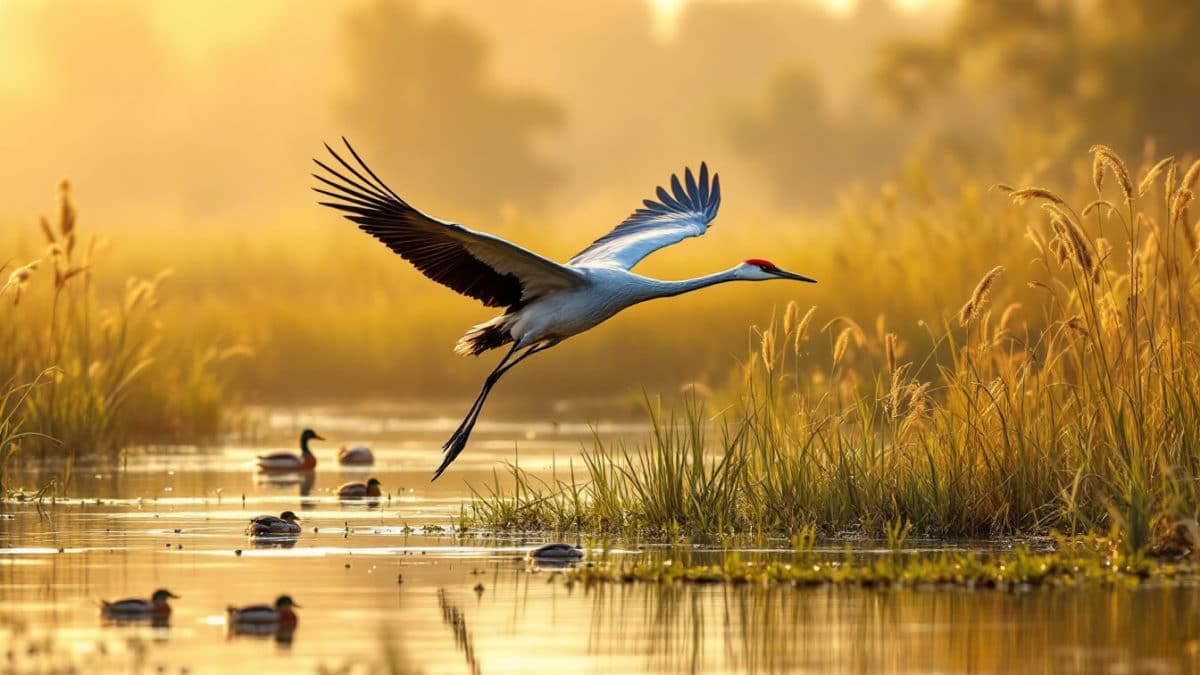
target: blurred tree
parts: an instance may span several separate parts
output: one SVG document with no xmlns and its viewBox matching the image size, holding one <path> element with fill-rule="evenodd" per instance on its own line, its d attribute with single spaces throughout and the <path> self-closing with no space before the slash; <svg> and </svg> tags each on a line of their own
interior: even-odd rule
<svg viewBox="0 0 1200 675">
<path fill-rule="evenodd" d="M 817 77 L 810 71 L 793 67 L 776 72 L 767 88 L 765 102 L 756 109 L 745 109 L 734 117 L 730 130 L 730 138 L 735 148 L 753 163 L 764 176 L 778 205 L 787 208 L 827 206 L 835 192 L 851 181 L 872 181 L 900 158 L 905 148 L 904 135 L 867 114 L 839 117 L 829 111 Z"/>
<path fill-rule="evenodd" d="M 1004 100 L 997 104 L 1018 125 L 1037 125 L 1051 133 L 1069 129 L 1078 131 L 1081 144 L 1100 142 L 1133 148 L 1148 136 L 1167 147 L 1182 149 L 1200 147 L 1200 125 L 1195 124 L 1195 110 L 1200 98 L 1200 62 L 1193 54 L 1200 27 L 1200 4 L 1183 0 L 975 0 L 959 4 L 958 14 L 938 38 L 897 42 L 883 50 L 874 78 L 878 88 L 902 110 L 912 114 L 933 106 L 981 94 L 994 101 L 998 93 Z"/>
<path fill-rule="evenodd" d="M 482 35 L 454 14 L 422 15 L 411 0 L 377 0 L 346 15 L 345 39 L 350 75 L 350 91 L 341 110 L 371 162 L 381 165 L 396 189 L 427 209 L 431 196 L 444 204 L 481 211 L 493 211 L 506 206 L 538 208 L 556 181 L 558 170 L 535 153 L 534 142 L 539 134 L 562 126 L 564 115 L 560 104 L 538 93 L 504 90 L 489 80 L 487 71 L 488 47 Z"/>
</svg>

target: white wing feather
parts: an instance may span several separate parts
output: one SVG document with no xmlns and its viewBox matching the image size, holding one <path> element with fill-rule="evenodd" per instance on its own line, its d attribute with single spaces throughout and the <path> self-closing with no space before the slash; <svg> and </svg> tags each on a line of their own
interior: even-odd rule
<svg viewBox="0 0 1200 675">
<path fill-rule="evenodd" d="M 691 237 L 706 234 L 709 224 L 716 216 L 721 199 L 719 178 L 715 173 L 710 184 L 707 166 L 702 162 L 698 182 L 689 168 L 685 170 L 685 180 L 682 185 L 677 175 L 671 177 L 671 193 L 660 186 L 655 193 L 660 201 L 644 200 L 644 207 L 637 210 L 609 233 L 597 240 L 570 260 L 568 266 L 606 266 L 630 269 L 651 253 Z"/>
</svg>

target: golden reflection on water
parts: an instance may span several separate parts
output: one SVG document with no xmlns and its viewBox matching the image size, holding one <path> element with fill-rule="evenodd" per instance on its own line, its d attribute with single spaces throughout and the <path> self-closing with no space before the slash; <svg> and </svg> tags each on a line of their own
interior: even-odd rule
<svg viewBox="0 0 1200 675">
<path fill-rule="evenodd" d="M 347 474 L 320 467 L 312 478 L 280 485 L 262 480 L 246 467 L 257 449 L 194 451 L 182 457 L 163 452 L 131 457 L 125 469 L 77 470 L 68 501 L 57 505 L 7 504 L 0 522 L 0 636 L 6 673 L 74 668 L 94 672 L 160 668 L 165 672 L 315 672 L 321 667 L 359 672 L 579 672 L 1050 673 L 1200 673 L 1200 590 L 1194 587 L 1128 590 L 1040 590 L 1024 593 L 952 590 L 894 591 L 746 586 L 570 585 L 550 570 L 531 572 L 522 554 L 544 538 L 455 537 L 444 533 L 422 533 L 422 524 L 446 524 L 468 493 L 462 480 L 429 486 L 426 468 L 383 446 L 374 473 L 395 492 L 372 509 L 340 503 L 332 491 Z M 225 624 L 224 606 L 268 602 L 285 592 L 299 602 L 299 625 L 291 640 L 232 635 Z M 147 594 L 158 586 L 178 592 L 169 629 L 144 624 L 104 625 L 96 599 Z M 300 536 L 285 541 L 255 542 L 241 534 L 249 516 L 305 507 Z M 658 555 L 636 542 L 620 542 L 613 556 Z M 791 555 L 778 552 L 743 552 L 744 559 Z M 692 563 L 721 553 L 691 552 Z"/>
</svg>

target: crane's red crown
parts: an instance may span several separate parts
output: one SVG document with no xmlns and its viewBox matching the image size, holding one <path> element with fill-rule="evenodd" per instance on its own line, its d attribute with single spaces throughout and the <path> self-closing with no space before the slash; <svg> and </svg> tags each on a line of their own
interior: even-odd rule
<svg viewBox="0 0 1200 675">
<path fill-rule="evenodd" d="M 747 264 L 753 265 L 770 269 L 776 268 L 776 265 L 769 261 L 764 259 L 753 258 L 743 261 Z"/>
</svg>

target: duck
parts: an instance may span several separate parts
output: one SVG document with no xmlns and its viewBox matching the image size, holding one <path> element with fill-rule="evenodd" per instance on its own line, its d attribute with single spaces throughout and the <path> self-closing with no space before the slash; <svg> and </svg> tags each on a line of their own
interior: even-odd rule
<svg viewBox="0 0 1200 675">
<path fill-rule="evenodd" d="M 339 464 L 346 465 L 368 465 L 373 464 L 374 460 L 373 454 L 370 448 L 362 445 L 351 447 L 341 447 L 337 453 L 337 457 Z"/>
<path fill-rule="evenodd" d="M 377 497 L 381 496 L 380 482 L 376 478 L 371 478 L 365 482 L 352 482 L 341 485 L 338 489 L 337 493 L 340 498 L 352 498 Z"/>
<path fill-rule="evenodd" d="M 531 560 L 540 562 L 563 563 L 581 561 L 584 557 L 584 552 L 580 549 L 567 543 L 550 543 L 542 546 L 529 552 L 528 556 Z"/>
<path fill-rule="evenodd" d="M 257 456 L 257 464 L 260 471 L 309 471 L 315 469 L 317 462 L 316 458 L 308 446 L 309 440 L 326 440 L 312 429 L 304 429 L 300 437 L 301 454 L 297 455 L 286 452 L 280 452 Z"/>
<path fill-rule="evenodd" d="M 301 532 L 301 527 L 298 522 L 300 520 L 293 511 L 284 511 L 278 516 L 263 515 L 252 518 L 246 530 L 246 534 L 250 536 L 257 536 L 287 534 L 293 534 Z"/>
<path fill-rule="evenodd" d="M 281 630 L 293 630 L 299 620 L 292 608 L 300 608 L 289 595 L 280 595 L 275 601 L 273 606 L 265 604 L 251 605 L 241 607 L 227 606 L 227 613 L 229 625 L 233 627 L 241 626 L 251 628 L 275 627 Z"/>
<path fill-rule="evenodd" d="M 149 618 L 164 619 L 170 616 L 172 609 L 167 602 L 168 598 L 177 599 L 181 597 L 165 589 L 157 589 L 149 599 L 137 598 L 130 598 L 114 601 L 101 601 L 102 607 L 102 614 L 110 618 L 125 619 L 134 619 Z"/>
</svg>

